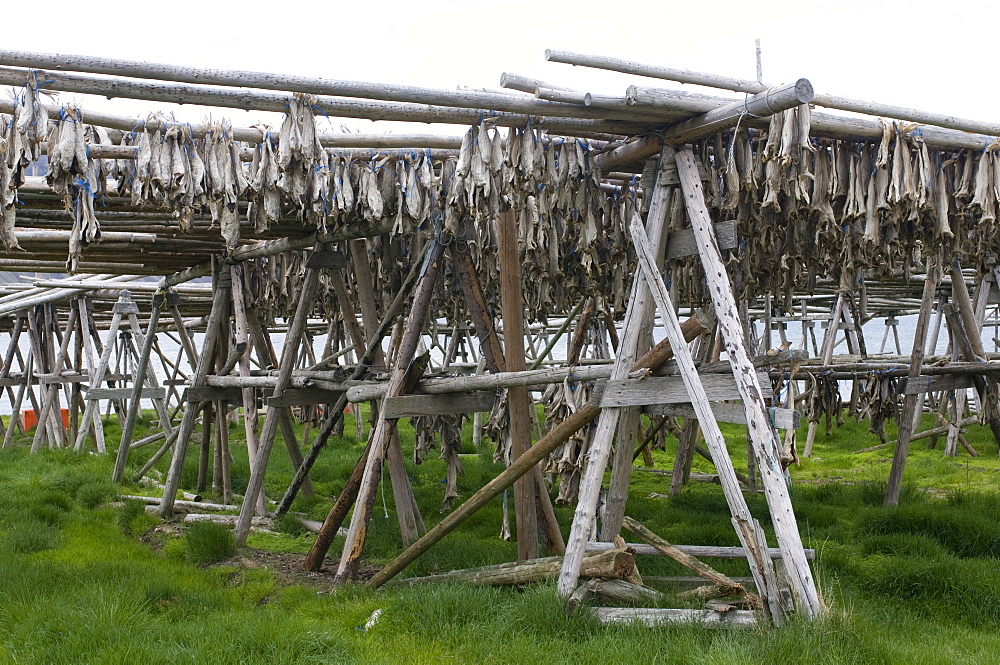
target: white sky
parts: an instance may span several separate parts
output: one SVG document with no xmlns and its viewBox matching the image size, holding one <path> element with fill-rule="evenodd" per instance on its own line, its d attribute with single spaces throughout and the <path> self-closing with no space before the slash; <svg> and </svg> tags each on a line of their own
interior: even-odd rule
<svg viewBox="0 0 1000 665">
<path fill-rule="evenodd" d="M 986 3 L 842 1 L 754 3 L 704 0 L 614 3 L 525 1 L 411 0 L 219 3 L 200 1 L 70 3 L 59 0 L 52 2 L 8 2 L 3 12 L 2 48 L 106 56 L 206 67 L 231 68 L 386 83 L 401 83 L 453 89 L 457 86 L 498 88 L 500 74 L 506 70 L 589 92 L 622 95 L 629 84 L 675 87 L 679 84 L 545 62 L 545 48 L 577 51 L 744 78 L 755 78 L 754 39 L 762 40 L 764 81 L 775 84 L 803 77 L 810 79 L 816 91 L 986 120 L 997 119 L 990 74 L 996 55 L 989 25 L 995 24 L 1000 8 Z M 138 116 L 154 109 L 154 104 L 116 100 L 111 105 L 83 97 L 82 106 Z M 365 132 L 389 130 L 366 121 L 335 119 L 334 126 Z M 240 110 L 221 111 L 240 127 L 260 119 Z M 206 111 L 182 109 L 178 116 L 190 120 L 202 119 Z M 428 132 L 426 125 L 413 125 L 408 131 Z M 457 134 L 463 130 L 455 126 L 444 131 Z"/>
</svg>

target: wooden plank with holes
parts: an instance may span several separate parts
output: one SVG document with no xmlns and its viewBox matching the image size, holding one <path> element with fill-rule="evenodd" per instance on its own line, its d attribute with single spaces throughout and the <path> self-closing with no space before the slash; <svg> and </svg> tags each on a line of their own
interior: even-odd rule
<svg viewBox="0 0 1000 665">
<path fill-rule="evenodd" d="M 666 253 L 666 260 L 670 260 L 688 256 L 698 255 L 698 247 L 693 228 L 672 231 L 669 235 Z M 734 249 L 738 246 L 737 229 L 737 222 L 733 220 L 716 223 L 713 227 L 716 240 L 721 250 Z"/>
</svg>

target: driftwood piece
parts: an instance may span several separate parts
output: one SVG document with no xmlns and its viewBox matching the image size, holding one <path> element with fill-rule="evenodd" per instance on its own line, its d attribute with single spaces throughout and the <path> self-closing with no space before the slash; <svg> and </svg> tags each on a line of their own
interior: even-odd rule
<svg viewBox="0 0 1000 665">
<path fill-rule="evenodd" d="M 555 556 L 454 571 L 430 576 L 398 580 L 398 584 L 420 584 L 446 582 L 464 582 L 479 586 L 508 586 L 540 582 L 553 579 L 558 575 L 562 565 L 563 557 Z M 630 574 L 634 566 L 634 559 L 627 550 L 616 549 L 585 557 L 582 564 L 581 576 L 593 578 L 613 578 L 622 579 Z"/>
</svg>

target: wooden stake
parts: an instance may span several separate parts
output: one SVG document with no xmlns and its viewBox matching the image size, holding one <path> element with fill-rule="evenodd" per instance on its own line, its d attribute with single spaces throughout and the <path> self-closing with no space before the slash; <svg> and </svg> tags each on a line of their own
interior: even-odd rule
<svg viewBox="0 0 1000 665">
<path fill-rule="evenodd" d="M 518 248 L 515 210 L 509 209 L 501 213 L 497 221 L 497 238 L 500 280 L 501 313 L 504 333 L 504 353 L 507 371 L 525 371 L 524 318 L 520 263 Z M 538 557 L 538 534 L 535 508 L 536 494 L 536 484 L 531 477 L 514 482 L 514 491 L 518 555 L 519 560 L 533 559 Z M 511 459 L 515 460 L 526 452 L 531 446 L 530 414 L 531 403 L 527 388 L 515 387 L 507 389 L 507 403 L 511 452 Z"/>
</svg>

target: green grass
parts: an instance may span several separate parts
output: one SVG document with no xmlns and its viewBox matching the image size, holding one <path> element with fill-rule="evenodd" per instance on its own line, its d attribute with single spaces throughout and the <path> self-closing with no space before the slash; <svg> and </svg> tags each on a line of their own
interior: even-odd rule
<svg viewBox="0 0 1000 665">
<path fill-rule="evenodd" d="M 0 452 L 0 663 L 605 663 L 609 661 L 675 663 L 993 663 L 1000 650 L 1000 578 L 995 571 L 1000 549 L 1000 501 L 994 478 L 1000 466 L 989 430 L 973 426 L 967 437 L 983 456 L 948 458 L 918 442 L 912 445 L 902 506 L 889 510 L 881 506 L 891 449 L 855 455 L 852 451 L 878 443 L 864 425 L 849 421 L 829 439 L 820 431 L 814 457 L 791 470 L 793 502 L 805 544 L 819 552 L 813 569 L 831 613 L 818 623 L 794 620 L 783 630 L 711 631 L 688 627 L 599 626 L 585 613 L 567 615 L 551 584 L 519 589 L 494 589 L 452 585 L 412 588 L 390 586 L 373 593 L 354 586 L 325 591 L 293 583 L 273 568 L 222 563 L 232 554 L 229 530 L 204 523 L 182 531 L 151 516 L 138 501 L 106 506 L 118 491 L 109 481 L 114 456 L 48 451 L 31 457 L 22 446 Z M 738 545 L 720 487 L 694 482 L 677 497 L 665 498 L 667 479 L 635 472 L 627 512 L 673 543 Z M 407 577 L 513 560 L 517 544 L 499 541 L 502 499 L 497 498 L 405 570 Z M 364 446 L 350 436 L 331 440 L 312 474 L 317 496 L 297 499 L 292 509 L 322 520 Z M 389 480 L 377 498 L 365 554 L 365 564 L 382 565 L 401 551 Z M 427 527 L 438 521 L 446 466 L 432 454 L 421 466 L 406 463 Z M 288 518 L 275 525 L 280 533 L 252 533 L 249 547 L 301 558 L 314 538 Z M 474 451 L 467 440 L 464 475 L 458 482 L 463 500 L 499 472 L 489 450 Z M 268 495 L 277 498 L 293 473 L 282 443 L 276 443 L 265 484 Z M 242 425 L 230 427 L 234 489 L 249 478 Z M 639 557 L 640 572 L 647 577 L 689 574 L 665 557 Z M 724 427 L 736 468 L 746 464 L 745 429 Z M 193 492 L 197 476 L 196 432 L 182 485 Z M 747 496 L 748 503 L 774 543 L 763 497 Z M 711 563 L 728 575 L 748 575 L 744 560 L 716 560 Z M 152 445 L 132 452 L 127 477 L 131 477 L 156 448 Z M 653 453 L 658 468 L 670 467 L 676 442 L 668 438 L 667 450 Z M 405 455 L 412 447 L 412 430 L 403 422 L 401 432 Z M 556 510 L 565 534 L 572 519 L 571 507 Z M 125 493 L 157 494 L 155 488 L 126 484 Z M 359 630 L 376 609 L 383 612 L 371 630 Z M 162 478 L 170 459 L 163 459 L 153 471 Z M 695 470 L 711 472 L 709 463 L 696 458 Z M 336 558 L 343 539 L 336 540 L 330 554 Z M 109 441 L 114 441 L 115 423 L 108 422 Z M 136 438 L 149 429 L 144 419 Z M 238 554 L 253 560 L 252 549 Z"/>
</svg>

